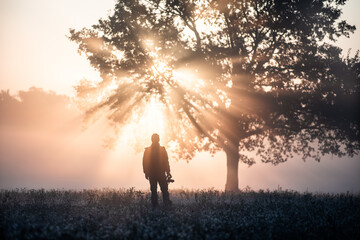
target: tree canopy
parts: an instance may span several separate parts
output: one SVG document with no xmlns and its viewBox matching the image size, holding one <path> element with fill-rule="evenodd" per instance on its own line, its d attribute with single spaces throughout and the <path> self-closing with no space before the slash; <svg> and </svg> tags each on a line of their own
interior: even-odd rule
<svg viewBox="0 0 360 240">
<path fill-rule="evenodd" d="M 116 3 L 114 10 L 109 16 L 91 27 L 78 30 L 70 29 L 70 39 L 78 43 L 80 52 L 85 54 L 94 68 L 100 72 L 102 81 L 93 85 L 85 81 L 76 87 L 79 97 L 95 92 L 103 97 L 91 103 L 87 113 L 92 114 L 100 109 L 107 109 L 110 119 L 119 124 L 125 124 L 134 114 L 140 117 L 146 103 L 154 99 L 161 103 L 166 114 L 167 126 L 166 142 L 173 140 L 178 158 L 191 159 L 196 151 L 203 150 L 213 153 L 222 150 L 226 152 L 228 172 L 226 190 L 236 190 L 238 186 L 237 178 L 238 160 L 250 165 L 256 162 L 248 153 L 255 152 L 259 160 L 276 164 L 285 161 L 294 154 L 301 154 L 304 160 L 309 157 L 319 160 L 321 155 L 330 153 L 339 156 L 358 154 L 360 149 L 359 114 L 360 109 L 359 92 L 360 67 L 359 54 L 343 56 L 342 50 L 330 43 L 340 36 L 349 36 L 356 28 L 341 19 L 341 6 L 345 4 L 346 0 L 190 0 L 147 0 L 139 1 L 121 0 Z"/>
</svg>

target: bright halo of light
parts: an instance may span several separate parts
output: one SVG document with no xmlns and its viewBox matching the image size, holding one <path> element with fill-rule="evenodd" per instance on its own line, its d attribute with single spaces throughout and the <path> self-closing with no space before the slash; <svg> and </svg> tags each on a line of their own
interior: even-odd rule
<svg viewBox="0 0 360 240">
<path fill-rule="evenodd" d="M 205 85 L 205 82 L 201 79 L 196 76 L 192 71 L 184 69 L 179 69 L 181 70 L 175 70 L 173 71 L 173 75 L 176 81 L 183 87 L 189 89 L 198 90 Z"/>
<path fill-rule="evenodd" d="M 156 74 L 164 74 L 170 71 L 170 69 L 167 65 L 167 64 L 159 60 L 157 60 L 152 68 L 153 72 Z"/>
<path fill-rule="evenodd" d="M 119 139 L 119 143 L 123 141 L 135 146 L 137 150 L 140 150 L 147 146 L 151 143 L 151 134 L 156 133 L 160 135 L 160 142 L 164 137 L 166 126 L 165 115 L 163 111 L 163 106 L 155 97 L 151 97 L 150 102 L 146 103 L 144 111 L 139 115 L 134 117 L 132 121 L 122 129 L 122 133 Z M 165 144 L 164 142 L 160 143 Z"/>
<path fill-rule="evenodd" d="M 162 109 L 162 105 L 154 98 L 156 97 L 152 97 L 149 104 L 147 106 L 142 118 L 140 119 L 139 123 L 140 125 L 145 127 L 144 132 L 148 134 L 145 135 L 150 135 L 154 133 L 158 133 L 159 135 L 163 135 L 164 133 L 164 124 L 165 126 L 164 115 Z"/>
</svg>

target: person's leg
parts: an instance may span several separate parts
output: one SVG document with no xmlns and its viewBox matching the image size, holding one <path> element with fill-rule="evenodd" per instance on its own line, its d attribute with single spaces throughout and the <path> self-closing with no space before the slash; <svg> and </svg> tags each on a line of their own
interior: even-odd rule
<svg viewBox="0 0 360 240">
<path fill-rule="evenodd" d="M 169 198 L 168 185 L 167 181 L 166 180 L 165 176 L 161 178 L 160 177 L 159 182 L 160 188 L 162 192 L 162 195 L 164 204 L 168 206 L 171 205 L 171 202 Z"/>
<path fill-rule="evenodd" d="M 151 202 L 153 207 L 157 207 L 158 206 L 158 202 L 157 187 L 157 179 L 155 178 L 149 178 L 151 193 Z"/>
</svg>

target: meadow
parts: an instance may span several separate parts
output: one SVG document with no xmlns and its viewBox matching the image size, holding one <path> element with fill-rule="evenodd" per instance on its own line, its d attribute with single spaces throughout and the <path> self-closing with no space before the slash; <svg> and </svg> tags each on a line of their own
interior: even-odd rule
<svg viewBox="0 0 360 240">
<path fill-rule="evenodd" d="M 246 189 L 237 193 L 224 193 L 212 189 L 204 190 L 190 190 L 182 189 L 169 191 L 174 205 L 170 208 L 163 208 L 160 201 L 160 209 L 152 210 L 150 203 L 150 193 L 146 191 L 140 191 L 132 189 L 102 189 L 77 191 L 73 190 L 33 190 L 21 189 L 0 191 L 0 239 L 360 239 L 360 194 L 326 194 L 304 193 L 279 189 L 275 191 L 254 191 Z"/>
</svg>

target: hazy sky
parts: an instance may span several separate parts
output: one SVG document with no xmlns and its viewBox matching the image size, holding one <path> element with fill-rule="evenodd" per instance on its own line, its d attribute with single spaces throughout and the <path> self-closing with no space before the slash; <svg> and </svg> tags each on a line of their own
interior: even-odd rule
<svg viewBox="0 0 360 240">
<path fill-rule="evenodd" d="M 108 12 L 112 9 L 114 4 L 114 0 L 63 0 L 59 1 L 51 0 L 0 0 L 0 89 L 10 89 L 12 93 L 34 86 L 70 95 L 73 94 L 72 86 L 83 77 L 90 79 L 99 78 L 98 74 L 90 67 L 86 59 L 78 54 L 76 44 L 71 42 L 67 38 L 69 28 L 81 29 L 83 27 L 88 27 L 96 23 L 99 18 L 107 16 Z M 360 0 L 350 0 L 344 8 L 344 18 L 359 27 L 350 39 L 343 38 L 337 43 L 345 49 L 351 48 L 360 50 L 360 18 L 358 14 Z"/>
<path fill-rule="evenodd" d="M 51 0 L 0 0 L 0 89 L 9 89 L 13 92 L 35 86 L 53 90 L 60 93 L 72 94 L 72 86 L 83 77 L 91 79 L 98 79 L 98 74 L 92 70 L 86 59 L 78 54 L 76 44 L 69 41 L 67 37 L 70 28 L 80 29 L 87 26 L 88 27 L 97 22 L 101 17 L 105 17 L 114 4 L 114 0 L 63 0 L 59 1 Z"/>
<path fill-rule="evenodd" d="M 135 187 L 145 189 L 148 185 L 143 176 L 141 166 L 141 154 L 134 153 L 131 147 L 124 143 L 112 151 L 102 148 L 104 128 L 100 123 L 83 132 L 79 112 L 75 109 L 68 109 L 69 98 L 60 94 L 73 95 L 72 86 L 82 78 L 95 79 L 100 77 L 89 65 L 86 59 L 78 54 L 76 45 L 68 40 L 66 36 L 69 28 L 79 29 L 96 23 L 99 18 L 105 17 L 114 4 L 114 0 L 4 0 L 0 0 L 0 89 L 9 89 L 11 95 L 16 95 L 19 90 L 24 90 L 20 96 L 22 103 L 12 102 L 12 109 L 1 105 L 0 114 L 0 188 L 22 187 L 71 188 L 94 187 Z M 360 157 L 339 159 L 329 156 L 319 163 L 312 161 L 304 163 L 298 158 L 276 167 L 259 163 L 249 168 L 241 163 L 239 173 L 240 189 L 248 185 L 254 189 L 265 188 L 275 189 L 279 186 L 299 190 L 344 192 L 348 190 L 353 191 L 360 191 Z M 207 153 L 202 153 L 189 163 L 170 161 L 176 181 L 173 187 L 202 188 L 213 187 L 223 190 L 225 183 L 226 171 L 225 154 L 221 153 L 212 158 Z M 359 49 L 360 35 L 359 0 L 350 0 L 344 8 L 344 18 L 359 27 L 350 39 L 341 38 L 337 44 L 347 50 L 348 48 Z M 32 85 L 46 90 L 34 89 L 27 91 Z M 47 90 L 55 91 L 50 94 Z"/>
</svg>

